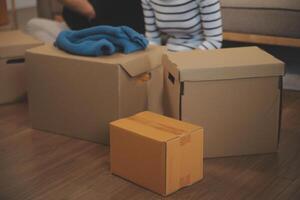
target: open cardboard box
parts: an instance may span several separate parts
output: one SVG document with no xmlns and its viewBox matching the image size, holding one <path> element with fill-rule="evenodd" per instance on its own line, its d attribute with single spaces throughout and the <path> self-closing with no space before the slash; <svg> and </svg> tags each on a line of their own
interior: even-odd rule
<svg viewBox="0 0 300 200">
<path fill-rule="evenodd" d="M 141 111 L 148 110 L 159 112 L 162 99 L 163 79 L 162 75 L 161 58 L 162 52 L 160 47 L 151 46 L 145 50 L 127 55 L 123 54 L 116 54 L 111 56 L 95 57 L 87 57 L 68 54 L 58 49 L 51 45 L 46 45 L 28 50 L 26 55 L 28 71 L 29 89 L 29 112 L 33 128 L 49 131 L 104 144 L 108 144 L 109 140 L 108 133 L 108 127 L 110 122 L 120 118 L 129 116 Z"/>
</svg>

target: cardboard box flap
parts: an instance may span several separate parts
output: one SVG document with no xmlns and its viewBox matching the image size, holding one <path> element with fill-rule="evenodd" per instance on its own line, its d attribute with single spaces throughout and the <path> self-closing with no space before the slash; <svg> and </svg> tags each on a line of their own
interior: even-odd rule
<svg viewBox="0 0 300 200">
<path fill-rule="evenodd" d="M 197 130 L 202 129 L 201 127 L 197 126 L 170 118 L 154 113 L 147 111 L 140 113 L 127 118 L 122 119 L 112 122 L 111 124 L 130 131 L 140 135 L 141 136 L 145 137 L 162 142 L 166 142 L 173 139 L 184 136 L 188 135 Z"/>
<path fill-rule="evenodd" d="M 128 74 L 133 77 L 141 74 L 147 72 L 149 72 L 154 69 L 160 66 L 161 65 L 162 49 L 160 46 L 149 46 L 146 50 L 138 52 L 131 54 L 126 54 L 128 55 L 120 54 L 124 57 L 124 61 L 121 62 L 123 63 L 120 63 L 125 71 L 127 71 Z"/>
<path fill-rule="evenodd" d="M 43 43 L 24 33 L 20 31 L 3 31 L 5 32 L 0 32 L 0 58 L 5 58 L 20 57 L 25 55 L 25 53 L 26 49 L 43 44 Z"/>
<path fill-rule="evenodd" d="M 52 45 L 47 44 L 42 46 L 28 50 L 28 53 L 52 56 L 69 59 L 82 60 L 92 62 L 96 62 L 104 64 L 109 64 L 120 65 L 129 75 L 133 77 L 152 70 L 160 66 L 161 64 L 162 49 L 158 46 L 149 46 L 146 50 L 128 54 L 117 53 L 113 55 L 109 56 L 94 57 L 80 56 L 69 54 L 65 52 L 58 49 Z"/>
<path fill-rule="evenodd" d="M 243 47 L 241 48 L 229 48 L 207 51 L 196 50 L 188 52 L 168 52 L 167 56 L 170 62 L 177 66 L 177 68 L 180 72 L 180 81 L 191 81 L 214 80 L 246 78 L 256 77 L 279 76 L 284 75 L 284 63 L 271 55 L 256 47 Z"/>
</svg>

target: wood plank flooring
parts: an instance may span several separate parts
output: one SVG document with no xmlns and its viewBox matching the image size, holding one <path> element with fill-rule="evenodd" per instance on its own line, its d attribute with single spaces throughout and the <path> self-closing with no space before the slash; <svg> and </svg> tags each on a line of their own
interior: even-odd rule
<svg viewBox="0 0 300 200">
<path fill-rule="evenodd" d="M 109 148 L 97 144 L 31 129 L 26 103 L 0 106 L 0 200 L 65 200 L 70 199 L 97 200 L 158 199 L 163 199 L 160 196 L 111 174 L 109 170 Z M 176 199 L 180 200 L 199 199 L 233 200 L 238 199 L 260 199 L 264 200 L 271 199 L 283 200 L 288 199 L 300 200 L 300 92 L 284 91 L 283 108 L 282 135 L 278 154 L 259 155 L 212 159 L 205 160 L 205 176 L 204 180 L 189 187 L 181 190 L 164 199 Z"/>
</svg>

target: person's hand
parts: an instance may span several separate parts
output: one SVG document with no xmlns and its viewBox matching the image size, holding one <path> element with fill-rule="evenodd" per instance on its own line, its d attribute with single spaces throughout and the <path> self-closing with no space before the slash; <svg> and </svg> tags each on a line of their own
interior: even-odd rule
<svg viewBox="0 0 300 200">
<path fill-rule="evenodd" d="M 93 7 L 88 1 L 89 0 L 62 0 L 60 1 L 64 4 L 63 5 L 81 14 L 89 19 L 92 19 L 96 17 L 96 15 L 95 11 Z"/>
</svg>

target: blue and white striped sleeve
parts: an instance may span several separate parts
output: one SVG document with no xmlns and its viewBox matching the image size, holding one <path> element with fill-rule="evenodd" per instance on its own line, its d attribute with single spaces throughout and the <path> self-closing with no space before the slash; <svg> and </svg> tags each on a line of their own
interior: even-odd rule
<svg viewBox="0 0 300 200">
<path fill-rule="evenodd" d="M 160 32 L 157 27 L 156 24 L 155 16 L 154 11 L 149 2 L 149 0 L 141 0 L 143 9 L 145 25 L 145 34 L 150 43 L 151 44 L 161 45 L 161 36 Z"/>
<path fill-rule="evenodd" d="M 223 39 L 223 28 L 222 23 L 221 8 L 219 0 L 201 0 L 199 1 L 200 13 L 202 22 L 202 26 L 204 38 L 204 41 L 200 44 L 199 48 L 203 50 L 205 50 L 216 49 L 221 48 Z"/>
</svg>

